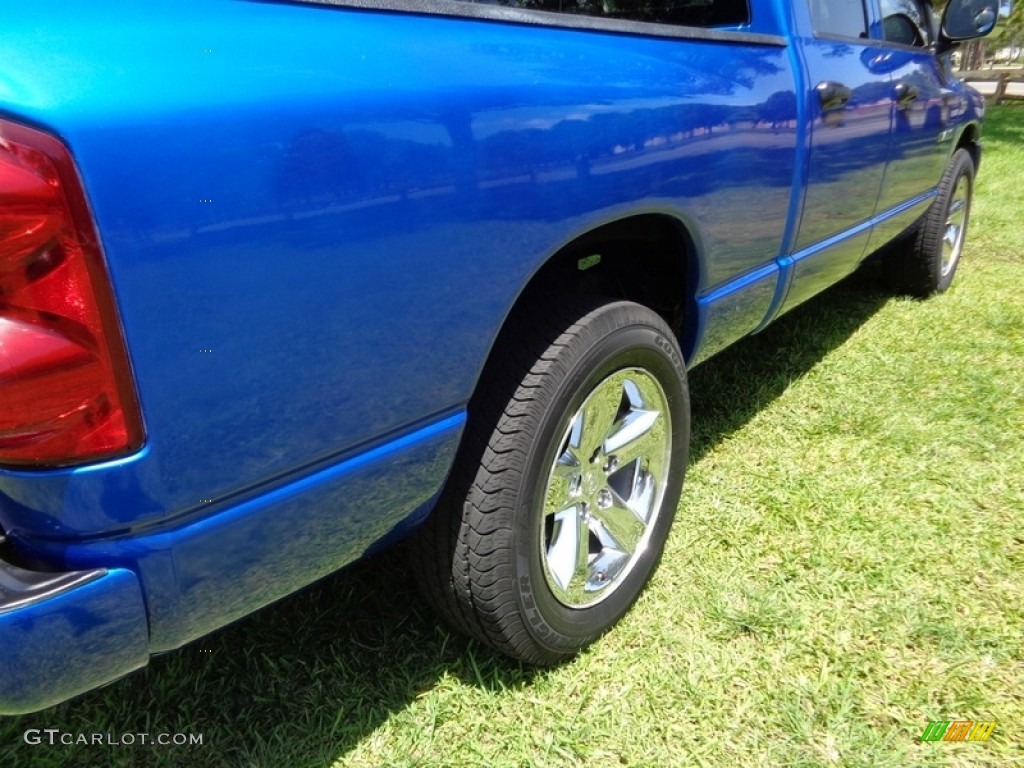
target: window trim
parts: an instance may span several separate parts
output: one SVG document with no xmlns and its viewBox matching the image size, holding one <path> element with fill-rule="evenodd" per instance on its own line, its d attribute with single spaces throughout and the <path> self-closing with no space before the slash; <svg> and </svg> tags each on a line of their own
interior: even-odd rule
<svg viewBox="0 0 1024 768">
<path fill-rule="evenodd" d="M 812 38 L 816 40 L 832 41 L 846 43 L 853 43 L 865 45 L 873 45 L 878 42 L 875 38 L 871 37 L 869 32 L 868 36 L 846 36 L 834 33 L 813 33 Z"/>
<path fill-rule="evenodd" d="M 337 7 L 368 11 L 397 12 L 411 15 L 449 16 L 473 20 L 495 21 L 521 25 L 571 29 L 660 38 L 731 42 L 780 47 L 785 47 L 789 44 L 785 36 L 768 34 L 627 20 L 506 7 L 455 0 L 276 0 L 290 4 Z"/>
<path fill-rule="evenodd" d="M 873 38 L 869 41 L 874 46 L 880 48 L 911 52 L 928 55 L 934 58 L 935 54 L 934 49 L 934 44 L 927 46 L 916 46 L 877 38 Z"/>
</svg>

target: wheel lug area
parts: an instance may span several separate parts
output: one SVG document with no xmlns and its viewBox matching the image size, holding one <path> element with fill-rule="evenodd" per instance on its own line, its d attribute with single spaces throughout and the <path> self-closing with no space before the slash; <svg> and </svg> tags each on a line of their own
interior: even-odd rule
<svg viewBox="0 0 1024 768">
<path fill-rule="evenodd" d="M 614 454 L 606 458 L 603 469 L 605 473 L 610 474 L 616 471 L 619 466 L 619 460 Z"/>
<path fill-rule="evenodd" d="M 598 507 L 602 509 L 607 509 L 612 506 L 612 495 L 608 489 L 601 489 L 597 495 L 596 502 Z"/>
</svg>

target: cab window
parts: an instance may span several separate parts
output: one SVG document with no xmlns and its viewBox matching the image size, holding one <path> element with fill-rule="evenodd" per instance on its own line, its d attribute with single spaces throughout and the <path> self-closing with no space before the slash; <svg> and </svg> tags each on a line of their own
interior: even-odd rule
<svg viewBox="0 0 1024 768">
<path fill-rule="evenodd" d="M 573 15 L 606 17 L 616 19 L 701 27 L 734 26 L 750 23 L 750 13 L 747 0 L 618 0 L 611 2 L 604 0 L 469 0 L 475 2 Z"/>
<path fill-rule="evenodd" d="M 867 15 L 863 0 L 810 0 L 810 6 L 813 29 L 816 36 L 822 37 L 867 38 Z"/>
</svg>

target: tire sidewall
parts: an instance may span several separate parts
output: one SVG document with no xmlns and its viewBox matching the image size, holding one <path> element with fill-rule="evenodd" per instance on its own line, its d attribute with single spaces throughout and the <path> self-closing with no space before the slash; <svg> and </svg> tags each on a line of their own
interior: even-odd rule
<svg viewBox="0 0 1024 768">
<path fill-rule="evenodd" d="M 669 532 L 680 494 L 689 445 L 689 405 L 685 368 L 676 342 L 654 327 L 639 323 L 624 325 L 601 337 L 591 324 L 578 340 L 577 357 L 546 407 L 524 467 L 513 529 L 514 565 L 516 595 L 525 624 L 535 641 L 557 655 L 573 653 L 611 627 L 633 605 L 657 564 Z M 645 550 L 609 596 L 593 605 L 574 609 L 559 602 L 548 586 L 542 563 L 542 518 L 543 494 L 551 467 L 572 416 L 598 384 L 615 371 L 632 367 L 645 369 L 657 379 L 665 393 L 671 418 L 672 447 L 667 483 L 655 521 L 649 533 Z"/>
<path fill-rule="evenodd" d="M 933 253 L 929 254 L 936 292 L 940 293 L 945 291 L 951 286 L 963 254 L 963 248 L 970 219 L 974 187 L 974 167 L 972 158 L 966 150 L 960 149 L 954 153 L 947 170 L 941 205 L 940 216 L 929 223 L 936 228 L 933 237 Z M 960 181 L 963 177 L 967 177 L 968 187 L 966 201 L 966 213 L 962 229 L 962 238 L 960 250 L 946 275 L 942 274 L 943 238 L 955 193 Z"/>
</svg>

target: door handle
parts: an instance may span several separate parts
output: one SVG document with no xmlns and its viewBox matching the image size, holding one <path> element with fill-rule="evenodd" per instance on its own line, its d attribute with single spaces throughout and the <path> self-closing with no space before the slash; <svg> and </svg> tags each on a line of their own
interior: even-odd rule
<svg viewBox="0 0 1024 768">
<path fill-rule="evenodd" d="M 917 86 L 907 83 L 900 83 L 895 86 L 895 97 L 897 104 L 900 109 L 907 109 L 920 95 L 920 91 Z"/>
<path fill-rule="evenodd" d="M 823 81 L 814 88 L 818 95 L 822 111 L 830 111 L 843 108 L 852 97 L 852 93 L 851 89 L 840 83 L 832 81 Z"/>
</svg>

